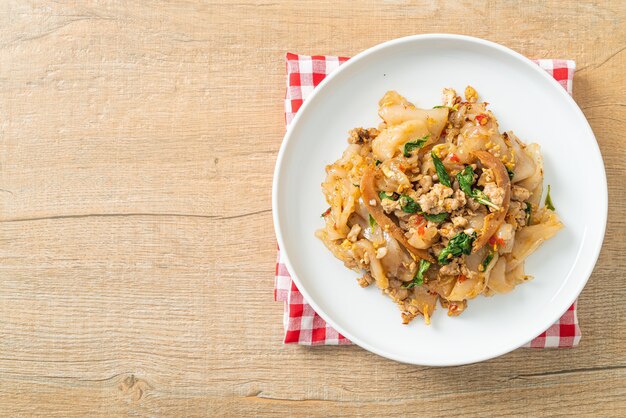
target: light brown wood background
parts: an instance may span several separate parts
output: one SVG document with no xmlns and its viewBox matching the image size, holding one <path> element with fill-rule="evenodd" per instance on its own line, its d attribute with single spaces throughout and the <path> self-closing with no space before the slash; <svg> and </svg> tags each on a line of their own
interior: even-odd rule
<svg viewBox="0 0 626 418">
<path fill-rule="evenodd" d="M 191 416 L 214 415 L 228 416 L 483 415 L 626 415 L 625 240 L 625 91 L 626 3 L 622 1 L 461 1 L 313 2 L 93 1 L 1 1 L 0 5 L 0 416 Z M 579 301 L 579 316 L 584 335 L 580 347 L 572 350 L 520 350 L 482 364 L 442 369 L 400 365 L 356 348 L 282 346 L 282 305 L 272 300 L 275 247 L 270 204 L 272 170 L 283 133 L 284 52 L 352 55 L 377 43 L 401 36 L 428 32 L 448 32 L 474 35 L 502 43 L 532 58 L 574 58 L 578 64 L 574 85 L 576 99 L 595 131 L 605 160 L 609 185 L 609 225 L 599 262 Z"/>
</svg>

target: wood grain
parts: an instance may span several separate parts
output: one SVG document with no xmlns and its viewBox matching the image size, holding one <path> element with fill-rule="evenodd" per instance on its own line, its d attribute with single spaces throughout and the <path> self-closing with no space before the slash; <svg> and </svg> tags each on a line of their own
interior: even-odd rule
<svg viewBox="0 0 626 418">
<path fill-rule="evenodd" d="M 348 2 L 182 1 L 6 1 L 0 7 L 0 416 L 226 416 L 551 415 L 626 416 L 625 242 L 625 78 L 626 4 L 622 1 L 572 1 Z M 308 348 L 282 345 L 282 306 L 272 300 L 275 251 L 270 198 L 273 166 L 283 133 L 284 52 L 351 55 L 380 42 L 405 35 L 429 32 L 463 33 L 498 41 L 532 58 L 563 57 L 578 61 L 573 94 L 592 126 L 604 155 L 609 185 L 609 225 L 599 262 L 579 301 L 582 343 L 574 350 L 520 350 L 481 364 L 442 369 L 408 366 L 385 360 L 355 347 Z"/>
</svg>

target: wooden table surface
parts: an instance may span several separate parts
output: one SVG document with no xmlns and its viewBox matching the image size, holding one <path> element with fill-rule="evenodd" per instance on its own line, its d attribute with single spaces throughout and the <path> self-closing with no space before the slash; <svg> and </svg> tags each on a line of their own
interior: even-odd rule
<svg viewBox="0 0 626 418">
<path fill-rule="evenodd" d="M 0 416 L 118 416 L 122 415 L 227 416 L 479 415 L 483 414 L 626 416 L 625 229 L 625 112 L 626 3 L 622 1 L 518 1 L 341 2 L 337 3 L 174 1 L 6 1 L 0 5 Z M 284 52 L 351 55 L 385 40 L 428 31 L 462 33 L 497 41 L 533 58 L 572 58 L 578 62 L 573 94 L 592 126 L 604 155 L 609 185 L 609 223 L 601 257 L 578 303 L 583 336 L 579 348 L 567 350 L 520 350 L 481 364 L 442 369 L 401 365 L 376 356 L 354 346 L 309 348 L 281 345 L 283 304 L 272 301 L 276 242 L 271 217 L 271 179 L 283 132 Z"/>
</svg>

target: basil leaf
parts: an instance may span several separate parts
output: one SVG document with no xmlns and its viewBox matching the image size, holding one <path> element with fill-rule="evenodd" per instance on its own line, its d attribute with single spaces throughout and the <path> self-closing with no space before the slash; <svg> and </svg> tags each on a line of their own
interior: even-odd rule
<svg viewBox="0 0 626 418">
<path fill-rule="evenodd" d="M 420 259 L 419 266 L 415 276 L 412 281 L 408 283 L 401 286 L 402 288 L 409 289 L 415 287 L 424 283 L 424 273 L 430 268 L 431 264 L 430 262 L 424 259 Z"/>
<path fill-rule="evenodd" d="M 490 200 L 484 192 L 478 189 L 473 189 L 472 191 L 473 195 L 472 196 L 477 202 L 487 206 L 490 206 L 497 210 L 501 208 L 490 201 Z"/>
<path fill-rule="evenodd" d="M 473 243 L 476 238 L 476 234 L 475 232 L 469 235 L 464 232 L 461 232 L 451 239 L 446 247 L 441 252 L 438 257 L 438 263 L 442 265 L 448 265 L 453 257 L 457 257 L 463 254 L 470 255 Z"/>
<path fill-rule="evenodd" d="M 499 209 L 497 205 L 493 204 L 484 192 L 477 188 L 471 189 L 474 180 L 473 177 L 474 173 L 471 166 L 466 166 L 462 171 L 457 174 L 457 178 L 460 187 L 463 192 L 469 197 L 474 198 L 477 202 L 494 208 Z"/>
<path fill-rule="evenodd" d="M 400 202 L 402 211 L 406 213 L 413 213 L 422 212 L 421 208 L 418 203 L 415 202 L 412 198 L 404 194 L 400 196 Z"/>
<path fill-rule="evenodd" d="M 481 264 L 479 270 L 482 272 L 486 271 L 487 268 L 493 259 L 495 255 L 495 251 L 491 250 L 484 260 Z"/>
<path fill-rule="evenodd" d="M 446 170 L 440 158 L 433 152 L 431 152 L 431 157 L 432 157 L 439 180 L 440 183 L 448 187 L 452 187 L 451 186 L 449 175 Z"/>
<path fill-rule="evenodd" d="M 381 164 L 382 162 L 379 160 L 375 160 L 375 165 L 377 166 Z"/>
<path fill-rule="evenodd" d="M 383 200 L 383 199 L 387 199 L 391 200 L 396 201 L 398 200 L 400 196 L 397 193 L 393 192 L 392 194 L 389 194 L 383 191 L 380 191 L 378 194 L 380 199 Z"/>
<path fill-rule="evenodd" d="M 526 208 L 524 209 L 526 213 L 526 225 L 530 225 L 531 218 L 532 214 L 532 205 L 529 203 L 531 202 L 526 202 Z"/>
<path fill-rule="evenodd" d="M 369 218 L 369 224 L 371 228 L 372 232 L 374 232 L 374 229 L 377 224 L 376 220 L 370 215 L 372 214 L 368 214 Z"/>
<path fill-rule="evenodd" d="M 407 158 L 411 156 L 411 152 L 416 148 L 422 148 L 425 144 L 429 138 L 430 134 L 428 134 L 424 136 L 424 137 L 412 140 L 404 144 L 403 153 L 403 155 Z"/>
<path fill-rule="evenodd" d="M 416 277 L 422 284 L 424 282 L 424 278 L 423 276 L 429 268 L 430 268 L 431 264 L 430 262 L 424 259 L 421 259 L 419 265 Z"/>
<path fill-rule="evenodd" d="M 471 188 L 473 184 L 474 180 L 474 172 L 472 167 L 468 165 L 462 171 L 458 173 L 456 177 L 458 182 L 461 189 L 468 197 L 472 197 L 473 195 Z"/>
<path fill-rule="evenodd" d="M 425 213 L 423 214 L 424 218 L 431 222 L 440 223 L 444 221 L 449 215 L 449 213 L 445 212 L 438 214 L 431 214 Z"/>
<path fill-rule="evenodd" d="M 554 211 L 555 209 L 550 194 L 550 185 L 548 185 L 547 192 L 544 205 L 550 210 Z"/>
</svg>

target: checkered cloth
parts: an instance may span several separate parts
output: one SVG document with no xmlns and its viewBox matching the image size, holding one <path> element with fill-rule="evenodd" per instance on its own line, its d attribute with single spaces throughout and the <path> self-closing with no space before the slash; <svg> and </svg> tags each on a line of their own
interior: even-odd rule
<svg viewBox="0 0 626 418">
<path fill-rule="evenodd" d="M 278 250 L 275 280 L 275 300 L 285 302 L 284 319 L 285 336 L 284 343 L 295 343 L 303 345 L 344 345 L 352 343 L 327 324 L 304 299 L 291 278 Z M 285 114 L 286 124 L 289 125 L 303 102 L 323 79 L 349 59 L 345 57 L 327 56 L 310 56 L 287 53 L 287 89 L 285 103 Z M 556 323 L 525 346 L 533 348 L 556 348 L 577 346 L 581 337 L 576 311 L 575 302 Z M 575 69 L 575 62 L 570 60 L 561 60 L 541 59 L 534 62 L 552 76 L 571 94 L 573 77 Z"/>
</svg>

